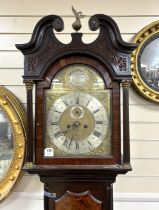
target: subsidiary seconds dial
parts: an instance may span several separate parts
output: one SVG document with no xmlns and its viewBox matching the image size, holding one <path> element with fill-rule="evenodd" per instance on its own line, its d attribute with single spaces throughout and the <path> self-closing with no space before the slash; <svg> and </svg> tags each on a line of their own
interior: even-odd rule
<svg viewBox="0 0 159 210">
<path fill-rule="evenodd" d="M 106 111 L 100 101 L 93 96 L 87 93 L 79 93 L 71 93 L 63 96 L 57 99 L 51 108 L 49 109 L 47 119 L 47 132 L 50 139 L 55 146 L 60 150 L 66 153 L 71 154 L 84 154 L 88 153 L 98 147 L 106 137 L 108 126 L 108 119 Z"/>
</svg>

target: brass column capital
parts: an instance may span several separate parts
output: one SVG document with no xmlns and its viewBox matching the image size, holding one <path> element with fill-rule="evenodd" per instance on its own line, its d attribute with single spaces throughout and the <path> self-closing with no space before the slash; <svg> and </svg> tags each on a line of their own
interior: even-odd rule
<svg viewBox="0 0 159 210">
<path fill-rule="evenodd" d="M 131 84 L 131 80 L 122 80 L 121 85 L 120 83 L 121 87 L 130 87 Z"/>
<path fill-rule="evenodd" d="M 33 88 L 34 82 L 31 80 L 26 80 L 28 81 L 24 81 L 25 85 L 27 90 L 32 90 Z"/>
</svg>

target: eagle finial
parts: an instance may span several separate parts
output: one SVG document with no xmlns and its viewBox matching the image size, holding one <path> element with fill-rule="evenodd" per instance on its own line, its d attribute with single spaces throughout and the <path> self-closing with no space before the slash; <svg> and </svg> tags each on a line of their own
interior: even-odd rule
<svg viewBox="0 0 159 210">
<path fill-rule="evenodd" d="M 75 22 L 73 22 L 72 26 L 75 31 L 78 32 L 76 31 L 80 30 L 81 26 L 82 27 L 80 19 L 81 18 L 85 17 L 86 16 L 81 14 L 83 13 L 81 11 L 77 12 L 72 5 L 72 10 L 74 14 L 76 19 Z"/>
</svg>

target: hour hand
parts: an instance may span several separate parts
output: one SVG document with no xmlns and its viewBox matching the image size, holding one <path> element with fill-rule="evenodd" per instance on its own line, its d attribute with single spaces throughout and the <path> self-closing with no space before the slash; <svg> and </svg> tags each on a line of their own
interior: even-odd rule
<svg viewBox="0 0 159 210">
<path fill-rule="evenodd" d="M 65 133 L 66 133 L 79 127 L 81 124 L 79 121 L 75 121 L 72 125 L 67 125 L 67 127 L 68 129 L 62 132 Z"/>
</svg>

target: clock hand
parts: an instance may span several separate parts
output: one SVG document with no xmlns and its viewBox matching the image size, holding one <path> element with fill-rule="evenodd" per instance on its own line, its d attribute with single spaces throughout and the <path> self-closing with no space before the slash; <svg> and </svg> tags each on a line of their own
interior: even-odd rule
<svg viewBox="0 0 159 210">
<path fill-rule="evenodd" d="M 62 131 L 63 135 L 64 134 L 74 129 L 75 128 L 71 126 L 72 128 Z"/>
<path fill-rule="evenodd" d="M 72 135 L 69 145 L 69 147 L 72 143 L 73 139 L 73 135 Z"/>
<path fill-rule="evenodd" d="M 76 121 L 71 125 L 70 125 L 69 129 L 68 129 L 64 131 L 62 131 L 64 134 L 75 129 L 76 128 L 77 128 L 82 124 L 78 121 Z"/>
</svg>

